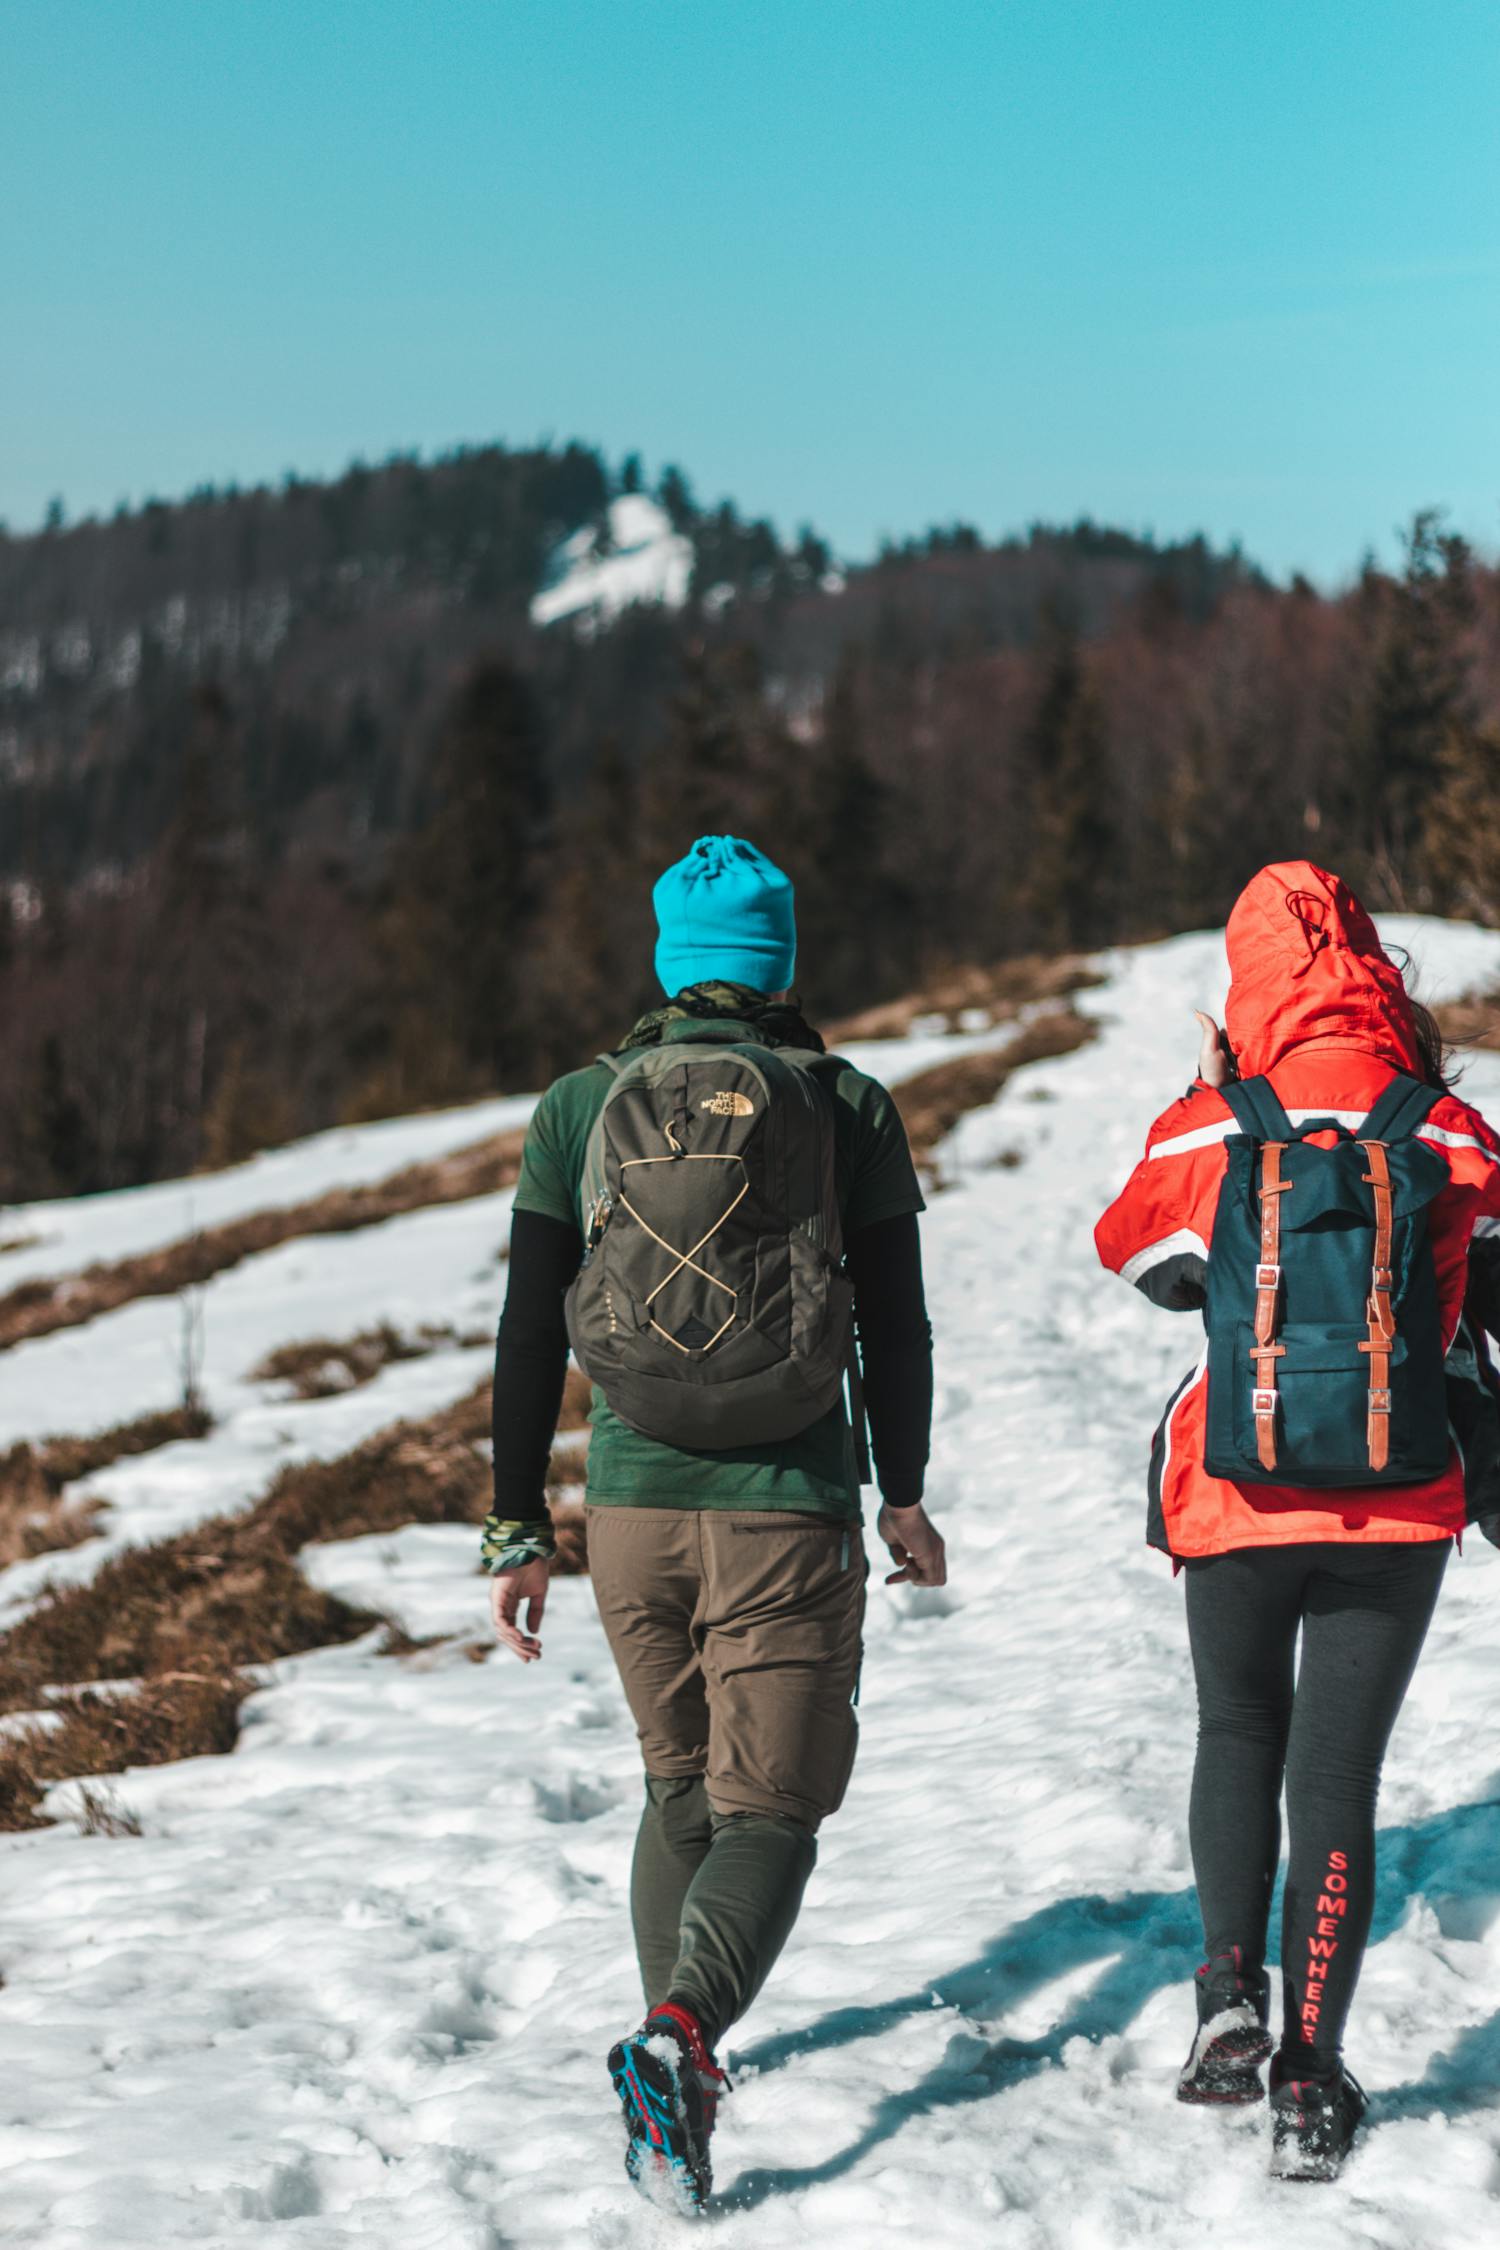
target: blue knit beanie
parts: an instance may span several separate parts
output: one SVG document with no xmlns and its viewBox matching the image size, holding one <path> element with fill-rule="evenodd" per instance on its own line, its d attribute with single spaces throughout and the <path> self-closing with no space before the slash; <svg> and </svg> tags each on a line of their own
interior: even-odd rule
<svg viewBox="0 0 1500 2250">
<path fill-rule="evenodd" d="M 785 874 L 748 842 L 729 836 L 700 837 L 684 858 L 666 870 L 654 887 L 653 898 L 660 934 L 655 957 L 656 974 L 669 998 L 689 985 L 714 980 L 744 984 L 766 994 L 789 987 L 795 970 L 796 946 L 793 886 Z"/>
</svg>

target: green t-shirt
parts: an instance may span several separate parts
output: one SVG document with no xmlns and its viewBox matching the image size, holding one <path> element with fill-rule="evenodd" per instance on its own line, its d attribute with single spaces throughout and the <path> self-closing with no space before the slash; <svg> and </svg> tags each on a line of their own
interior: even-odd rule
<svg viewBox="0 0 1500 2250">
<path fill-rule="evenodd" d="M 861 1512 L 852 1433 L 842 1401 L 797 1436 L 774 1443 L 712 1451 L 675 1447 L 637 1432 L 614 1414 L 596 1385 L 593 1392 L 587 1490 L 590 1503 L 649 1507 L 790 1510 L 848 1518 Z M 837 1190 L 845 1236 L 878 1221 L 918 1212 L 924 1207 L 902 1122 L 891 1096 L 878 1082 L 837 1059 L 820 1080 L 833 1095 Z M 539 1102 L 527 1134 L 514 1206 L 580 1227 L 580 1187 L 588 1138 L 614 1080 L 608 1068 L 599 1063 L 557 1080 Z"/>
</svg>

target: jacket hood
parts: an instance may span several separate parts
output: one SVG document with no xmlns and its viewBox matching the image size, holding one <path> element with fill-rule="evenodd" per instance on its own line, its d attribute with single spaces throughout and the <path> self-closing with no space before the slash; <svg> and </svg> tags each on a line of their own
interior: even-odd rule
<svg viewBox="0 0 1500 2250">
<path fill-rule="evenodd" d="M 1374 1054 L 1400 1070 L 1420 1074 L 1412 1012 L 1400 971 L 1386 954 L 1366 910 L 1343 880 L 1304 860 L 1262 868 L 1241 893 L 1227 924 L 1226 943 L 1232 980 L 1225 1013 L 1225 1030 L 1245 1078 L 1269 1071 L 1292 1050 L 1312 1043 Z"/>
</svg>

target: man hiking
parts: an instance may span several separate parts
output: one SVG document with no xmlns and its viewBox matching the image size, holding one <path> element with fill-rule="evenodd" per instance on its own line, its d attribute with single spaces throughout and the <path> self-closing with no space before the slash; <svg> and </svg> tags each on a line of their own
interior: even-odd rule
<svg viewBox="0 0 1500 2250">
<path fill-rule="evenodd" d="M 627 2129 L 627 2173 L 646 2192 L 693 2212 L 710 2194 L 709 2139 L 723 2079 L 714 2048 L 755 1997 L 790 1934 L 815 1859 L 818 1824 L 841 1804 L 853 1765 L 865 1584 L 856 1435 L 844 1399 L 849 1374 L 862 1446 L 857 1330 L 893 1582 L 944 1583 L 945 1547 L 921 1507 L 932 1404 L 931 1339 L 923 1296 L 917 1216 L 923 1205 L 902 1124 L 888 1091 L 826 1050 L 789 995 L 796 950 L 792 884 L 750 843 L 709 835 L 656 883 L 657 975 L 669 1001 L 640 1020 L 616 1052 L 553 1083 L 533 1115 L 517 1189 L 494 1387 L 494 1509 L 483 1538 L 498 1637 L 523 1661 L 536 1660 L 553 1545 L 543 1491 L 570 1343 L 594 1386 L 587 1498 L 589 1573 L 643 1750 L 646 1797 L 630 1881 L 634 1933 L 648 2015 L 608 2056 Z"/>
</svg>

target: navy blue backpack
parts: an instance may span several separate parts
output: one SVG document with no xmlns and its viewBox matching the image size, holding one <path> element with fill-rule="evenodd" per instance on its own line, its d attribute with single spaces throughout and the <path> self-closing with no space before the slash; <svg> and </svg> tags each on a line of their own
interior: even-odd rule
<svg viewBox="0 0 1500 2250">
<path fill-rule="evenodd" d="M 1436 1277 L 1427 1226 L 1428 1207 L 1450 1178 L 1439 1153 L 1412 1137 L 1441 1094 L 1436 1089 L 1398 1075 L 1355 1131 L 1325 1115 L 1294 1126 L 1266 1077 L 1231 1083 L 1219 1089 L 1241 1129 L 1226 1142 L 1228 1161 L 1208 1257 L 1205 1320 L 1208 1333 L 1207 1470 L 1235 1482 L 1317 1487 L 1420 1484 L 1442 1475 L 1449 1458 L 1449 1425 Z M 1338 1133 L 1332 1147 L 1314 1145 L 1310 1134 Z"/>
</svg>

